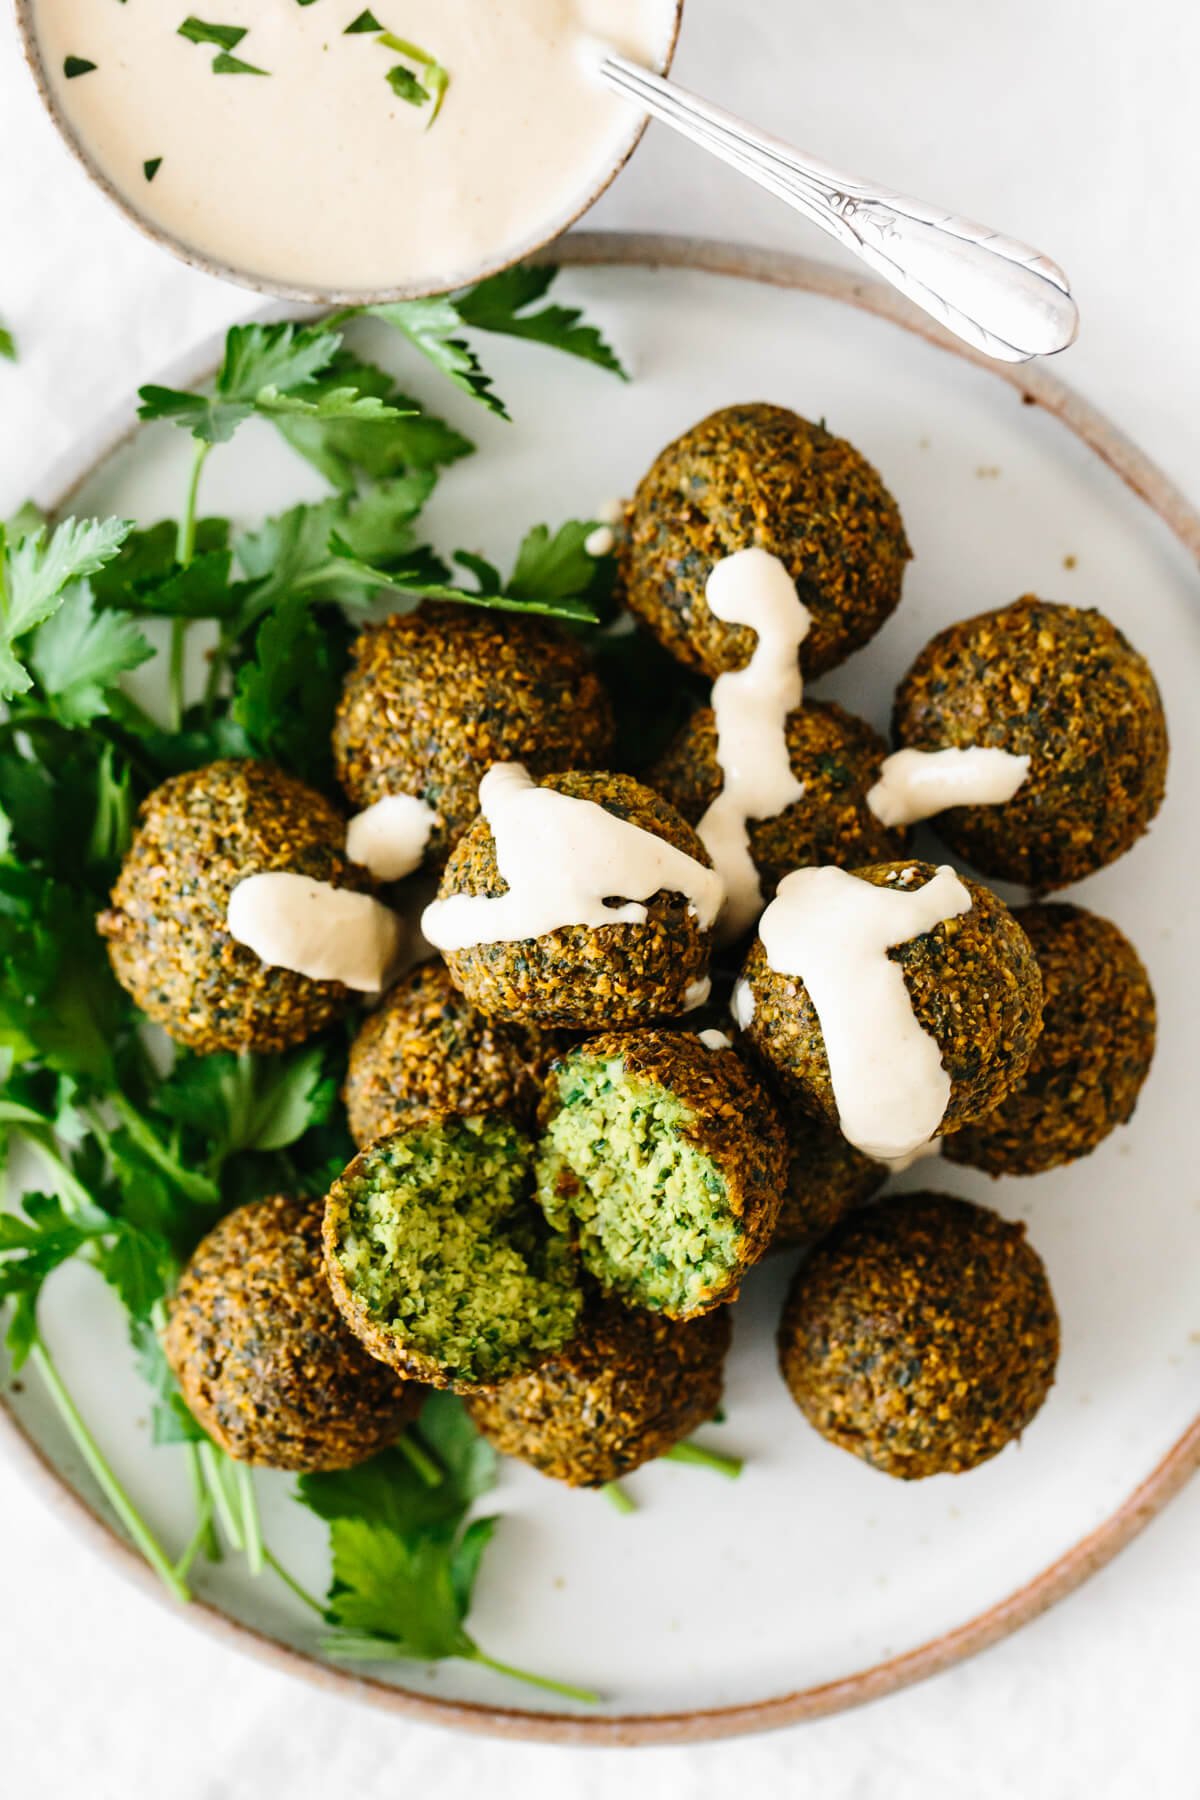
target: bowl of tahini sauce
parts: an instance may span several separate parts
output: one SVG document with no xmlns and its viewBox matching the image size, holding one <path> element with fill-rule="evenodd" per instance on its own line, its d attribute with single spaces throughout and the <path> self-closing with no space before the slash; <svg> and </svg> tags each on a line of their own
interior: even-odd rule
<svg viewBox="0 0 1200 1800">
<path fill-rule="evenodd" d="M 598 44 L 610 45 L 660 72 L 671 62 L 682 0 L 376 0 L 368 9 L 358 0 L 193 0 L 204 10 L 190 14 L 185 0 L 17 0 L 18 16 L 35 79 L 59 129 L 97 183 L 142 228 L 192 264 L 260 290 L 309 300 L 376 301 L 447 291 L 514 262 L 559 234 L 596 199 L 629 156 L 645 125 L 641 114 L 602 86 L 593 72 Z"/>
</svg>

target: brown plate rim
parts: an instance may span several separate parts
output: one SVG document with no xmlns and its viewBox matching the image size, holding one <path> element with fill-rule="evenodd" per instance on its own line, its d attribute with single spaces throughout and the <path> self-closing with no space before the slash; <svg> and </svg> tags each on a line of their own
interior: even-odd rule
<svg viewBox="0 0 1200 1800">
<path fill-rule="evenodd" d="M 1200 1415 L 1108 1518 L 1027 1583 L 963 1624 L 906 1652 L 835 1680 L 757 1701 L 712 1708 L 592 1717 L 445 1700 L 331 1666 L 233 1619 L 205 1600 L 192 1600 L 192 1616 L 217 1638 L 332 1693 L 354 1698 L 408 1718 L 511 1740 L 603 1747 L 693 1743 L 753 1733 L 814 1719 L 878 1699 L 955 1665 L 1000 1641 L 1071 1593 L 1136 1537 L 1200 1468 Z M 1025 402 L 1045 408 L 1117 474 L 1195 559 L 1200 560 L 1200 514 L 1165 473 L 1104 415 L 1041 364 L 1000 365 L 965 346 L 885 285 L 832 265 L 791 254 L 716 240 L 654 234 L 591 232 L 573 234 L 541 254 L 541 260 L 572 266 L 670 267 L 774 285 L 848 304 L 885 319 L 998 376 Z M 145 1591 L 173 1605 L 137 1553 L 55 1468 L 0 1395 L 0 1437 L 19 1465 L 33 1478 L 48 1505 Z M 120 425 L 89 451 L 87 468 L 59 481 L 57 504 L 132 430 L 127 411 Z"/>
</svg>

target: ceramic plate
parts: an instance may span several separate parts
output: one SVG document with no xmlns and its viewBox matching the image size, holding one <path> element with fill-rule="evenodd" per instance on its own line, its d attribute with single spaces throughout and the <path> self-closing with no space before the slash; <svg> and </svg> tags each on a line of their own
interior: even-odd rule
<svg viewBox="0 0 1200 1800">
<path fill-rule="evenodd" d="M 1063 1355 L 1054 1392 L 1022 1442 L 974 1473 L 904 1485 L 823 1443 L 792 1406 L 776 1372 L 772 1338 L 791 1259 L 755 1271 L 737 1308 L 724 1423 L 707 1435 L 748 1462 L 736 1484 L 676 1464 L 651 1467 L 628 1481 L 639 1510 L 629 1517 L 506 1462 L 496 1500 L 505 1517 L 479 1585 L 471 1628 L 494 1654 L 602 1690 L 602 1708 L 523 1711 L 524 1694 L 474 1666 L 399 1667 L 370 1680 L 319 1663 L 308 1617 L 270 1577 L 249 1581 L 234 1558 L 199 1573 L 194 1618 L 311 1676 L 382 1704 L 478 1729 L 599 1743 L 678 1739 L 760 1728 L 870 1698 L 978 1649 L 1048 1605 L 1119 1548 L 1200 1462 L 1200 1336 L 1195 1273 L 1200 1261 L 1200 1202 L 1188 1175 L 1200 969 L 1178 877 L 1194 853 L 1193 793 L 1200 770 L 1200 618 L 1193 561 L 1200 521 L 1138 452 L 1041 369 L 1004 371 L 958 353 L 891 295 L 825 267 L 713 245 L 589 236 L 561 246 L 563 298 L 583 300 L 630 364 L 632 384 L 520 343 L 489 339 L 485 356 L 517 422 L 497 422 L 407 358 L 404 378 L 477 439 L 481 454 L 445 475 L 427 516 L 434 543 L 477 547 L 502 563 L 530 521 L 588 515 L 604 498 L 628 492 L 660 446 L 713 407 L 760 398 L 790 406 L 852 439 L 880 469 L 901 505 L 915 552 L 901 609 L 870 646 L 813 691 L 838 698 L 886 728 L 893 684 L 935 629 L 1028 592 L 1105 610 L 1149 658 L 1164 692 L 1173 738 L 1168 804 L 1147 840 L 1078 893 L 1129 933 L 1149 967 L 1162 1008 L 1158 1056 L 1134 1120 L 1084 1163 L 1029 1181 L 999 1181 L 927 1163 L 901 1182 L 945 1187 L 1023 1220 L 1048 1266 L 1063 1318 Z M 117 1468 L 169 1543 L 189 1536 L 189 1491 L 182 1457 L 147 1444 L 145 1402 L 115 1306 L 87 1271 L 68 1266 L 48 1287 L 43 1324 L 63 1372 Z M 130 432 L 132 411 L 38 497 L 55 503 L 81 474 L 72 507 L 151 520 L 177 511 L 190 446 L 165 424 Z M 319 479 L 268 430 L 251 424 L 209 461 L 204 509 L 251 519 L 321 490 Z M 109 1554 L 138 1565 L 94 1509 L 97 1497 L 31 1372 L 9 1402 L 6 1454 L 37 1451 L 55 1492 Z M 266 1476 L 260 1483 L 268 1539 L 311 1587 L 325 1581 L 323 1527 L 289 1500 L 290 1479 Z M 211 342 L 165 379 L 202 375 L 218 354 Z M 372 347 L 382 360 L 401 354 L 386 338 Z"/>
</svg>

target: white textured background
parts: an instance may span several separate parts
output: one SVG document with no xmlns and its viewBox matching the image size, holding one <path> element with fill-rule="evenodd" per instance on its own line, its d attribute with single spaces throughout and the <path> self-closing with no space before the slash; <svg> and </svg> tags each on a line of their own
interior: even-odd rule
<svg viewBox="0 0 1200 1800">
<path fill-rule="evenodd" d="M 1048 1617 L 977 1661 L 868 1710 L 758 1740 L 676 1750 L 579 1752 L 450 1737 L 323 1696 L 219 1647 L 88 1557 L 0 1462 L 0 1789 L 18 1799 L 275 1800 L 393 1800 L 420 1792 L 436 1800 L 586 1800 L 620 1794 L 643 1800 L 772 1793 L 840 1800 L 1187 1800 L 1200 1786 L 1200 1484 L 1196 1484 L 1117 1563 Z M 1200 491 L 1200 254 L 1190 214 L 1200 145 L 1194 74 L 1200 63 L 1200 8 L 1171 0 L 1004 0 L 749 0 L 688 0 L 677 75 L 826 157 L 959 208 L 1038 243 L 1069 269 L 1085 316 L 1084 337 L 1057 366 L 1132 433 L 1194 496 Z M 91 192 L 39 111 L 6 7 L 0 22 L 0 315 L 20 339 L 21 363 L 0 365 L 0 515 L 87 424 L 199 335 L 252 310 L 255 297 L 191 272 L 143 242 Z M 634 162 L 592 216 L 592 223 L 741 237 L 823 253 L 823 242 L 734 177 L 654 127 Z"/>
</svg>

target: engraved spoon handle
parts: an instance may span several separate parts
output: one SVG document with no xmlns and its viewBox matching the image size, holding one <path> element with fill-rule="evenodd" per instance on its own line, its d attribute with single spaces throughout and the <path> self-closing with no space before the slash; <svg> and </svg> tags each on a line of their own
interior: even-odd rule
<svg viewBox="0 0 1200 1800">
<path fill-rule="evenodd" d="M 999 360 L 1019 362 L 1065 349 L 1076 337 L 1079 314 L 1064 273 L 1053 261 L 1026 244 L 911 197 L 851 177 L 750 126 L 733 115 L 612 51 L 603 51 L 597 71 L 611 87 L 780 198 L 831 235 L 951 331 L 977 349 Z"/>
</svg>

